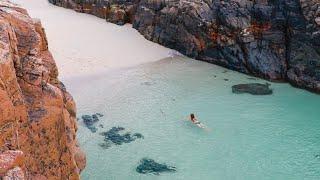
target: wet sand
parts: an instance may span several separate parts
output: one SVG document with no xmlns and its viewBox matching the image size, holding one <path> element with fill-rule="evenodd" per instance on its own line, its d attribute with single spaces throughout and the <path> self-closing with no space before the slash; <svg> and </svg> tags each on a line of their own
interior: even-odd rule
<svg viewBox="0 0 320 180">
<path fill-rule="evenodd" d="M 50 50 L 55 58 L 60 74 L 60 79 L 64 79 L 76 76 L 82 76 L 104 72 L 112 69 L 132 66 L 165 58 L 172 54 L 173 50 L 164 47 L 147 40 L 128 24 L 124 26 L 119 26 L 105 21 L 92 15 L 83 14 L 49 4 L 47 0 L 11 0 L 14 2 L 21 5 L 28 10 L 31 17 L 40 19 L 46 31 Z"/>
</svg>

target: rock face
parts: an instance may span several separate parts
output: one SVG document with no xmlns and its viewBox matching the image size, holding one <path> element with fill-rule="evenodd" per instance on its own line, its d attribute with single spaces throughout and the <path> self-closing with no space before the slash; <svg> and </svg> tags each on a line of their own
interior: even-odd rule
<svg viewBox="0 0 320 180">
<path fill-rule="evenodd" d="M 76 138 L 77 125 L 76 124 L 76 108 L 73 99 L 58 79 L 58 72 L 53 58 L 48 50 L 48 46 L 44 30 L 39 20 L 30 18 L 26 11 L 22 8 L 7 1 L 3 0 L 0 3 L 0 178 L 7 179 L 14 177 L 22 177 L 33 180 L 42 179 L 79 179 L 79 174 L 85 165 L 85 156 L 79 148 Z M 15 155 L 24 156 L 22 160 L 15 161 Z M 6 159 L 9 161 L 1 161 L 1 159 Z"/>
<path fill-rule="evenodd" d="M 149 40 L 159 43 L 194 58 L 223 66 L 230 69 L 275 81 L 288 81 L 299 87 L 320 93 L 320 0 L 201 0 L 86 0 L 48 0 L 53 4 L 73 9 L 77 11 L 92 14 L 117 24 L 132 23 L 134 28 L 136 29 Z"/>
</svg>

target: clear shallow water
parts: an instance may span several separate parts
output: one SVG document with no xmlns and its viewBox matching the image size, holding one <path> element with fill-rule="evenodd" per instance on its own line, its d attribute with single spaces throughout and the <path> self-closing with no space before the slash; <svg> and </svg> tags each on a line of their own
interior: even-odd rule
<svg viewBox="0 0 320 180">
<path fill-rule="evenodd" d="M 287 84 L 277 84 L 271 83 L 275 93 L 270 96 L 255 96 L 244 94 L 240 95 L 232 94 L 231 86 L 238 83 L 265 82 L 264 80 L 252 80 L 247 76 L 213 65 L 184 58 L 175 58 L 138 66 L 138 67 L 123 69 L 93 76 L 69 79 L 65 81 L 69 89 L 77 101 L 79 115 L 99 112 L 105 115 L 100 121 L 104 128 L 99 128 L 98 132 L 93 134 L 79 121 L 78 137 L 83 149 L 87 154 L 87 166 L 82 175 L 82 179 L 146 180 L 184 180 L 241 179 L 245 180 L 268 179 L 320 179 L 320 158 L 315 157 L 320 153 L 320 96 L 294 88 Z M 143 134 L 145 138 L 131 143 L 112 147 L 108 149 L 102 149 L 98 144 L 103 142 L 103 137 L 98 133 L 107 130 L 114 126 L 121 126 L 134 133 L 138 132 Z M 142 157 L 149 157 L 161 163 L 163 162 L 177 167 L 178 171 L 174 173 L 163 174 L 159 176 L 138 174 L 135 169 Z M 200 121 L 213 130 L 208 132 L 198 128 L 184 120 L 191 111 L 195 113 Z"/>
</svg>

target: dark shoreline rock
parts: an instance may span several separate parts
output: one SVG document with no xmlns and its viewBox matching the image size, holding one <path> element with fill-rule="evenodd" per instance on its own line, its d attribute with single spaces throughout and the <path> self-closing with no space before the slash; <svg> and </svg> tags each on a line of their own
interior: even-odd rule
<svg viewBox="0 0 320 180">
<path fill-rule="evenodd" d="M 248 93 L 254 95 L 271 95 L 273 92 L 273 90 L 269 88 L 270 86 L 270 84 L 251 83 L 250 83 L 246 84 L 240 84 L 232 86 L 232 92 L 236 94 Z"/>
<path fill-rule="evenodd" d="M 259 1 L 239 0 L 222 1 L 218 0 L 207 1 L 203 0 L 188 0 L 184 1 L 172 0 L 142 0 L 130 1 L 110 0 L 102 1 L 88 0 L 84 1 L 70 0 L 48 0 L 53 4 L 85 13 L 92 14 L 105 19 L 110 22 L 118 24 L 130 23 L 147 39 L 178 51 L 184 55 L 258 77 L 273 81 L 286 81 L 297 87 L 320 93 L 320 27 L 318 10 L 320 6 L 319 0 L 263 0 Z"/>
<path fill-rule="evenodd" d="M 167 172 L 176 172 L 176 167 L 165 165 L 167 164 L 162 164 L 158 163 L 151 159 L 145 158 L 143 158 L 140 162 L 136 169 L 137 172 L 143 174 L 150 174 L 159 175 L 160 173 Z"/>
</svg>

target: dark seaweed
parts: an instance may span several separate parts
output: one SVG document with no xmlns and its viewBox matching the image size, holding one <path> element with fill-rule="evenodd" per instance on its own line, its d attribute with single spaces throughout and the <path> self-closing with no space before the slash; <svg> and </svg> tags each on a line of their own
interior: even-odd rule
<svg viewBox="0 0 320 180">
<path fill-rule="evenodd" d="M 81 117 L 84 123 L 89 130 L 93 133 L 95 133 L 97 131 L 97 127 L 94 125 L 99 121 L 99 117 L 102 117 L 103 115 L 99 113 L 96 113 L 92 115 L 82 115 Z"/>
<path fill-rule="evenodd" d="M 165 164 L 162 164 L 158 163 L 151 159 L 146 158 L 142 158 L 144 159 L 140 160 L 140 164 L 137 166 L 136 170 L 138 173 L 145 174 L 152 174 L 159 175 L 160 173 L 167 172 L 176 172 L 176 167 L 172 166 L 169 166 Z"/>
<path fill-rule="evenodd" d="M 111 129 L 105 132 L 102 132 L 101 135 L 105 137 L 104 138 L 105 143 L 99 145 L 104 148 L 108 147 L 107 148 L 111 146 L 110 143 L 112 143 L 116 145 L 121 145 L 124 143 L 129 143 L 138 139 L 144 138 L 142 134 L 138 133 L 134 133 L 132 136 L 130 132 L 126 132 L 125 134 L 120 134 L 120 131 L 124 131 L 126 129 L 122 127 L 112 127 Z M 107 144 L 109 145 L 106 145 Z"/>
</svg>

